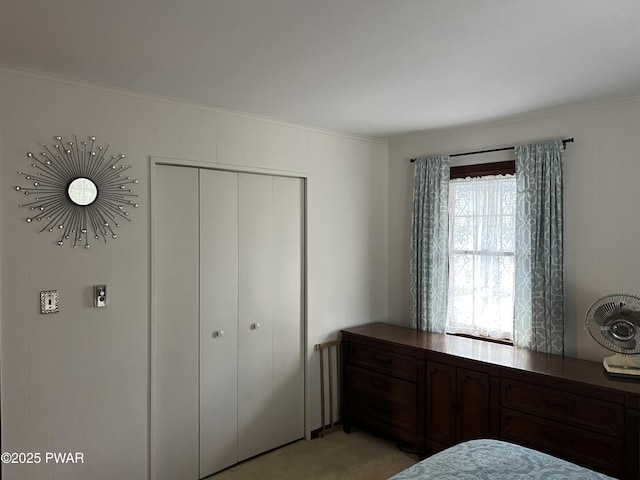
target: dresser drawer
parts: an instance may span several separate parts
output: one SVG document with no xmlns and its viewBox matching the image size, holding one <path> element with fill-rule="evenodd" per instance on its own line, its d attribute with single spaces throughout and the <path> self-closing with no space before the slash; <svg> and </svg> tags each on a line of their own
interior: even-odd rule
<svg viewBox="0 0 640 480">
<path fill-rule="evenodd" d="M 580 464 L 594 468 L 615 476 L 621 475 L 623 468 L 624 449 L 622 440 L 534 417 L 514 411 L 503 409 L 502 414 L 501 430 L 502 438 L 521 444 L 526 445 Z"/>
<path fill-rule="evenodd" d="M 353 392 L 349 400 L 349 408 L 352 418 L 356 421 L 365 424 L 374 424 L 387 426 L 392 430 L 402 430 L 414 434 L 419 433 L 416 408 L 405 408 L 398 404 L 381 398 L 372 396 L 361 392 Z"/>
<path fill-rule="evenodd" d="M 502 406 L 508 408 L 554 420 L 564 423 L 581 427 L 604 434 L 622 437 L 624 430 L 624 409 L 622 405 L 581 396 L 515 381 L 503 379 L 502 386 Z"/>
<path fill-rule="evenodd" d="M 383 399 L 388 403 L 400 408 L 404 408 L 413 409 L 417 408 L 417 387 L 415 383 L 405 381 L 359 368 L 360 367 L 349 367 L 347 371 L 347 380 L 349 389 L 355 395 Z"/>
<path fill-rule="evenodd" d="M 356 343 L 349 343 L 349 360 L 350 364 L 373 370 L 407 380 L 415 382 L 417 379 L 417 363 L 415 358 L 408 356 L 384 350 L 371 349 Z"/>
</svg>

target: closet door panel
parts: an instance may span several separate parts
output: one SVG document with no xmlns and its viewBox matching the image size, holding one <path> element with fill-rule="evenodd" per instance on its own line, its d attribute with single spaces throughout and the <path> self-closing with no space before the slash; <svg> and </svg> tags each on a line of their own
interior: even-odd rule
<svg viewBox="0 0 640 480">
<path fill-rule="evenodd" d="M 154 307 L 155 335 L 155 393 L 154 428 L 153 437 L 155 442 L 154 459 L 158 480 L 198 479 L 199 451 L 199 404 L 198 343 L 199 335 L 198 312 L 199 301 L 198 254 L 199 237 L 198 200 L 198 170 L 171 166 L 157 166 L 156 201 L 154 207 L 154 258 L 155 303 Z"/>
<path fill-rule="evenodd" d="M 238 403 L 238 448 L 240 461 L 272 448 L 271 438 L 274 425 L 272 417 L 272 356 L 273 272 L 274 268 L 273 249 L 273 214 L 272 177 L 263 175 L 239 174 L 239 279 L 239 307 Z"/>
<path fill-rule="evenodd" d="M 171 166 L 157 166 L 154 213 L 154 349 L 154 387 L 156 408 L 153 413 L 154 466 L 158 479 L 192 479 L 203 478 L 238 462 L 304 436 L 304 326 L 304 185 L 299 179 Z"/>
<path fill-rule="evenodd" d="M 302 438 L 304 434 L 303 331 L 303 251 L 304 239 L 303 180 L 296 178 L 274 177 L 273 200 L 274 247 L 273 293 L 273 410 L 272 417 L 275 423 L 272 435 L 275 447 Z"/>
<path fill-rule="evenodd" d="M 208 476 L 237 462 L 237 360 L 238 250 L 237 173 L 202 169 L 200 176 L 200 478 Z"/>
</svg>

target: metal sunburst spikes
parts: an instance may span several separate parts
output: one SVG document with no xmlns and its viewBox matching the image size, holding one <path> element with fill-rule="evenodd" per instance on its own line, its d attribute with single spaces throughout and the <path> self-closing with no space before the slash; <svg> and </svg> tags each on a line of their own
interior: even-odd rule
<svg viewBox="0 0 640 480">
<path fill-rule="evenodd" d="M 125 158 L 125 154 L 106 156 L 109 145 L 95 147 L 96 136 L 89 137 L 90 143 L 78 141 L 74 133 L 74 141 L 64 142 L 60 136 L 55 137 L 56 143 L 50 148 L 42 144 L 44 150 L 39 156 L 29 152 L 27 154 L 36 173 L 32 174 L 19 172 L 30 185 L 26 187 L 17 186 L 16 189 L 34 200 L 18 206 L 29 209 L 32 213 L 26 219 L 27 223 L 41 222 L 45 225 L 38 232 L 59 230 L 60 234 L 59 245 L 63 245 L 67 239 L 75 247 L 83 241 L 85 248 L 90 248 L 89 239 L 90 232 L 97 239 L 118 238 L 113 227 L 119 227 L 118 219 L 130 221 L 127 206 L 139 207 L 132 199 L 138 196 L 133 193 L 132 184 L 139 184 L 138 180 L 122 174 L 132 166 L 118 165 L 118 162 Z"/>
</svg>

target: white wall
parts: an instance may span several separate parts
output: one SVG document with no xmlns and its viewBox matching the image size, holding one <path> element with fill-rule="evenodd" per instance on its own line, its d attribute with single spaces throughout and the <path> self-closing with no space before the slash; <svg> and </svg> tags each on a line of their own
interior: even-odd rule
<svg viewBox="0 0 640 480">
<path fill-rule="evenodd" d="M 84 465 L 3 466 L 3 476 L 6 480 L 49 479 L 145 479 L 148 471 L 149 425 L 149 156 L 157 156 L 291 172 L 308 176 L 307 226 L 308 230 L 308 390 L 307 429 L 320 427 L 318 363 L 312 345 L 336 336 L 339 328 L 387 318 L 387 225 L 388 149 L 386 142 L 334 134 L 221 110 L 208 109 L 81 83 L 62 81 L 11 70 L 0 70 L 0 294 L 2 450 L 18 452 L 72 451 L 84 453 Z M 110 143 L 114 152 L 125 152 L 134 176 L 139 179 L 140 208 L 132 212 L 132 223 L 120 227 L 119 238 L 106 245 L 95 242 L 89 250 L 58 246 L 54 234 L 36 234 L 36 225 L 25 223 L 26 212 L 16 206 L 24 200 L 14 188 L 24 182 L 17 172 L 28 168 L 27 151 L 40 152 L 39 144 L 53 145 L 55 135 L 97 136 L 99 144 Z M 39 315 L 39 291 L 50 289 L 60 291 L 60 313 Z M 96 284 L 109 284 L 109 307 L 100 310 L 92 308 L 91 287 Z"/>
<path fill-rule="evenodd" d="M 525 143 L 546 138 L 575 137 L 575 143 L 568 145 L 565 158 L 565 251 L 566 327 L 565 342 L 568 355 L 599 361 L 606 352 L 593 341 L 583 327 L 586 310 L 599 296 L 616 292 L 640 293 L 640 252 L 638 240 L 640 236 L 640 217 L 638 213 L 638 185 L 640 181 L 640 151 L 637 146 L 640 121 L 640 98 L 619 102 L 531 115 L 473 127 L 424 133 L 391 140 L 389 147 L 389 311 L 391 319 L 405 324 L 409 317 L 409 274 L 408 269 L 412 176 L 413 170 L 410 158 L 432 154 L 465 152 Z M 513 159 L 513 152 L 469 157 L 455 157 L 451 165 Z"/>
</svg>

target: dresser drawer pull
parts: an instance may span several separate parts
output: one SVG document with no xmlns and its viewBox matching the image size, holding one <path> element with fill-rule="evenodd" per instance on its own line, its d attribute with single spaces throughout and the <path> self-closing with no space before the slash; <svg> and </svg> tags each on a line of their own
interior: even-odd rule
<svg viewBox="0 0 640 480">
<path fill-rule="evenodd" d="M 392 408 L 380 406 L 381 405 L 370 405 L 370 410 L 377 413 L 381 414 L 388 415 L 392 414 L 393 412 Z"/>
<path fill-rule="evenodd" d="M 386 364 L 390 364 L 392 361 L 392 359 L 387 357 L 381 357 L 376 354 L 374 354 L 374 358 L 377 362 Z"/>
<path fill-rule="evenodd" d="M 553 402 L 546 400 L 545 399 L 545 403 L 550 407 L 558 410 L 567 411 L 571 411 L 572 407 L 569 405 L 558 403 Z"/>
<path fill-rule="evenodd" d="M 370 380 L 370 384 L 375 387 L 382 390 L 387 390 L 389 389 L 389 385 L 386 383 L 373 380 Z"/>
<path fill-rule="evenodd" d="M 572 440 L 565 437 L 561 437 L 551 434 L 549 431 L 545 430 L 538 430 L 547 441 L 552 442 L 559 445 L 563 445 L 570 446 L 574 443 Z"/>
</svg>

